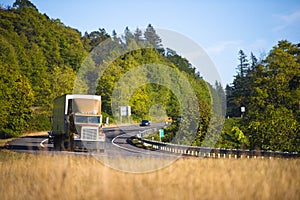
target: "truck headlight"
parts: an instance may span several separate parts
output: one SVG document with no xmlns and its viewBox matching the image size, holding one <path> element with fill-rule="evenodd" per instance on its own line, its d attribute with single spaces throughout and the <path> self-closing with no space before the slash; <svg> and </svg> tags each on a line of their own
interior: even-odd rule
<svg viewBox="0 0 300 200">
<path fill-rule="evenodd" d="M 73 137 L 75 139 L 80 139 L 80 138 L 79 134 L 75 134 L 74 132 Z"/>
</svg>

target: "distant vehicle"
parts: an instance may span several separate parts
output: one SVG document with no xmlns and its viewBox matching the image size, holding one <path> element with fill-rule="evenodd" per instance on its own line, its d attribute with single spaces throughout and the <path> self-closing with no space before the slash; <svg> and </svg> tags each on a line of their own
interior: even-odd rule
<svg viewBox="0 0 300 200">
<path fill-rule="evenodd" d="M 183 116 L 179 116 L 177 120 L 179 121 L 183 121 L 184 120 Z"/>
<path fill-rule="evenodd" d="M 142 120 L 140 124 L 140 126 L 150 126 L 151 124 L 149 120 Z"/>
<path fill-rule="evenodd" d="M 173 121 L 171 117 L 167 117 L 165 121 L 165 125 L 173 124 L 172 123 Z"/>
</svg>

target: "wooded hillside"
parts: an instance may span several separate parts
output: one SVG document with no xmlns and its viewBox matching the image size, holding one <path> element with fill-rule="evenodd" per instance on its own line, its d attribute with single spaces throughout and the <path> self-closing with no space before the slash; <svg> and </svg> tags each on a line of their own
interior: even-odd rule
<svg viewBox="0 0 300 200">
<path fill-rule="evenodd" d="M 163 46 L 161 39 L 151 24 L 147 26 L 144 32 L 137 28 L 133 31 L 126 27 L 121 38 L 114 30 L 111 36 L 102 27 L 98 30 L 82 34 L 77 30 L 66 26 L 58 19 L 51 19 L 45 14 L 41 14 L 29 0 L 18 0 L 11 6 L 0 6 L 0 85 L 1 89 L 0 100 L 0 138 L 19 135 L 25 131 L 42 130 L 50 130 L 51 126 L 49 118 L 52 114 L 53 99 L 61 95 L 74 92 L 84 94 L 97 94 L 102 96 L 104 116 L 114 117 L 113 94 L 122 90 L 122 95 L 131 97 L 128 104 L 132 107 L 132 115 L 131 120 L 135 121 L 156 116 L 168 116 L 177 121 L 167 128 L 163 140 L 168 143 L 174 139 L 181 123 L 191 127 L 196 127 L 196 135 L 192 135 L 188 132 L 175 143 L 210 146 L 215 145 L 222 148 L 242 148 L 300 152 L 300 45 L 291 43 L 285 40 L 279 41 L 263 59 L 259 60 L 251 52 L 250 59 L 242 50 L 238 52 L 239 63 L 234 81 L 225 88 L 226 96 L 220 83 L 216 82 L 213 87 L 200 77 L 201 73 L 184 58 L 177 54 L 176 51 Z M 188 118 L 178 122 L 183 113 L 178 96 L 165 85 L 156 84 L 148 71 L 140 71 L 132 76 L 131 72 L 141 66 L 155 73 L 159 66 L 168 66 L 169 71 L 164 68 L 159 73 L 171 78 L 170 71 L 178 72 L 188 81 L 188 85 L 196 97 L 197 107 L 189 107 L 191 100 L 188 95 L 182 102 L 187 103 Z M 136 83 L 143 81 L 148 83 L 137 88 L 132 95 L 128 89 L 132 83 L 132 79 Z M 216 134 L 222 127 L 224 114 L 227 118 L 220 137 Z M 99 80 L 96 71 L 106 66 Z M 112 60 L 109 60 L 123 51 L 127 52 Z M 180 86 L 177 90 L 184 94 L 185 88 Z M 208 134 L 211 138 L 203 143 L 204 139 Z M 150 68 L 153 63 L 157 65 L 157 69 Z M 196 124 L 189 119 L 198 119 Z M 101 45 L 108 42 L 109 46 Z M 93 54 L 92 59 L 87 55 Z M 83 68 L 84 64 L 90 67 Z M 200 118 L 196 118 L 199 112 Z"/>
<path fill-rule="evenodd" d="M 138 29 L 133 32 L 126 27 L 122 38 L 119 38 L 115 32 L 111 36 L 102 28 L 97 31 L 82 34 L 73 28 L 67 27 L 58 19 L 51 19 L 45 14 L 41 14 L 33 4 L 26 0 L 19 0 L 14 3 L 13 7 L 0 8 L 0 16 L 1 80 L 2 93 L 0 99 L 2 107 L 1 111 L 0 130 L 2 137 L 18 135 L 25 131 L 36 130 L 51 130 L 49 117 L 51 116 L 53 99 L 60 95 L 73 92 L 75 79 L 82 63 L 86 61 L 87 55 L 91 52 L 102 42 L 106 40 L 113 43 L 115 53 L 119 49 L 124 49 L 139 45 L 148 47 L 138 50 L 129 52 L 117 58 L 106 68 L 100 80 L 95 79 L 94 68 L 99 68 L 106 61 L 99 57 L 92 60 L 94 69 L 80 70 L 89 82 L 98 81 L 95 93 L 101 95 L 103 100 L 103 109 L 105 116 L 112 116 L 111 101 L 113 90 L 120 79 L 125 74 L 136 67 L 151 63 L 165 65 L 183 74 L 186 79 L 190 81 L 199 100 L 199 108 L 196 112 L 200 112 L 203 117 L 199 122 L 203 127 L 207 127 L 211 113 L 211 100 L 207 84 L 196 72 L 194 67 L 185 59 L 178 55 L 172 50 L 162 46 L 160 37 L 156 33 L 154 27 L 149 24 L 144 32 Z M 130 105 L 132 109 L 132 120 L 139 120 L 150 117 L 150 110 L 157 105 L 162 106 L 166 116 L 176 119 L 181 115 L 177 97 L 167 88 L 155 83 L 150 83 L 142 86 L 136 90 L 130 100 Z M 91 89 L 83 83 L 76 89 L 78 93 L 89 94 Z M 178 125 L 169 131 L 174 133 Z M 207 131 L 202 127 L 202 133 Z M 103 53 L 107 49 L 101 49 Z M 171 139 L 175 135 L 168 137 Z"/>
</svg>

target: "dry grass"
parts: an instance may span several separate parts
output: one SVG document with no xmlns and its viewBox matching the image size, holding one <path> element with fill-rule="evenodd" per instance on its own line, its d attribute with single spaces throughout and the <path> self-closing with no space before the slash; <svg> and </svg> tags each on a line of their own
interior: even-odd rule
<svg viewBox="0 0 300 200">
<path fill-rule="evenodd" d="M 41 136 L 48 135 L 48 132 L 46 131 L 41 131 L 37 132 L 30 132 L 22 134 L 21 138 L 22 137 L 29 136 Z"/>
<path fill-rule="evenodd" d="M 104 165 L 96 159 L 92 157 L 74 156 L 68 156 L 34 155 L 14 153 L 2 150 L 0 153 L 0 189 L 1 199 L 299 199 L 300 195 L 300 160 L 285 160 L 281 159 L 271 160 L 260 160 L 248 159 L 241 160 L 227 159 L 200 159 L 194 158 L 178 160 L 168 167 L 154 172 L 139 174 L 126 173 L 114 170 Z M 132 158 L 127 158 L 126 162 L 130 163 Z"/>
</svg>

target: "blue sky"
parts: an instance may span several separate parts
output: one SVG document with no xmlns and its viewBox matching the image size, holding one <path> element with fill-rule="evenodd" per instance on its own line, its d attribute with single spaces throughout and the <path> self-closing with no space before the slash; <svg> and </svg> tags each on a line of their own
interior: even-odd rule
<svg viewBox="0 0 300 200">
<path fill-rule="evenodd" d="M 145 1 L 129 0 L 125 1 L 117 0 L 113 1 L 105 0 L 53 0 L 49 1 L 39 0 L 30 0 L 34 3 L 41 13 L 45 13 L 51 18 L 58 18 L 66 25 L 77 29 L 83 33 L 86 31 L 90 32 L 99 28 L 104 28 L 110 35 L 113 29 L 120 35 L 127 25 L 133 31 L 137 28 L 145 28 L 150 23 L 156 28 L 172 30 L 188 37 L 202 47 L 213 61 L 220 75 L 223 85 L 231 83 L 236 72 L 236 67 L 238 64 L 238 52 L 241 48 L 249 57 L 251 51 L 259 58 L 270 50 L 280 40 L 285 39 L 294 43 L 300 43 L 300 0 L 287 0 L 277 1 L 267 0 L 263 1 L 259 0 L 237 1 L 230 0 L 226 1 L 178 0 L 157 0 Z M 0 0 L 0 4 L 5 5 L 12 5 L 15 0 Z"/>
</svg>

